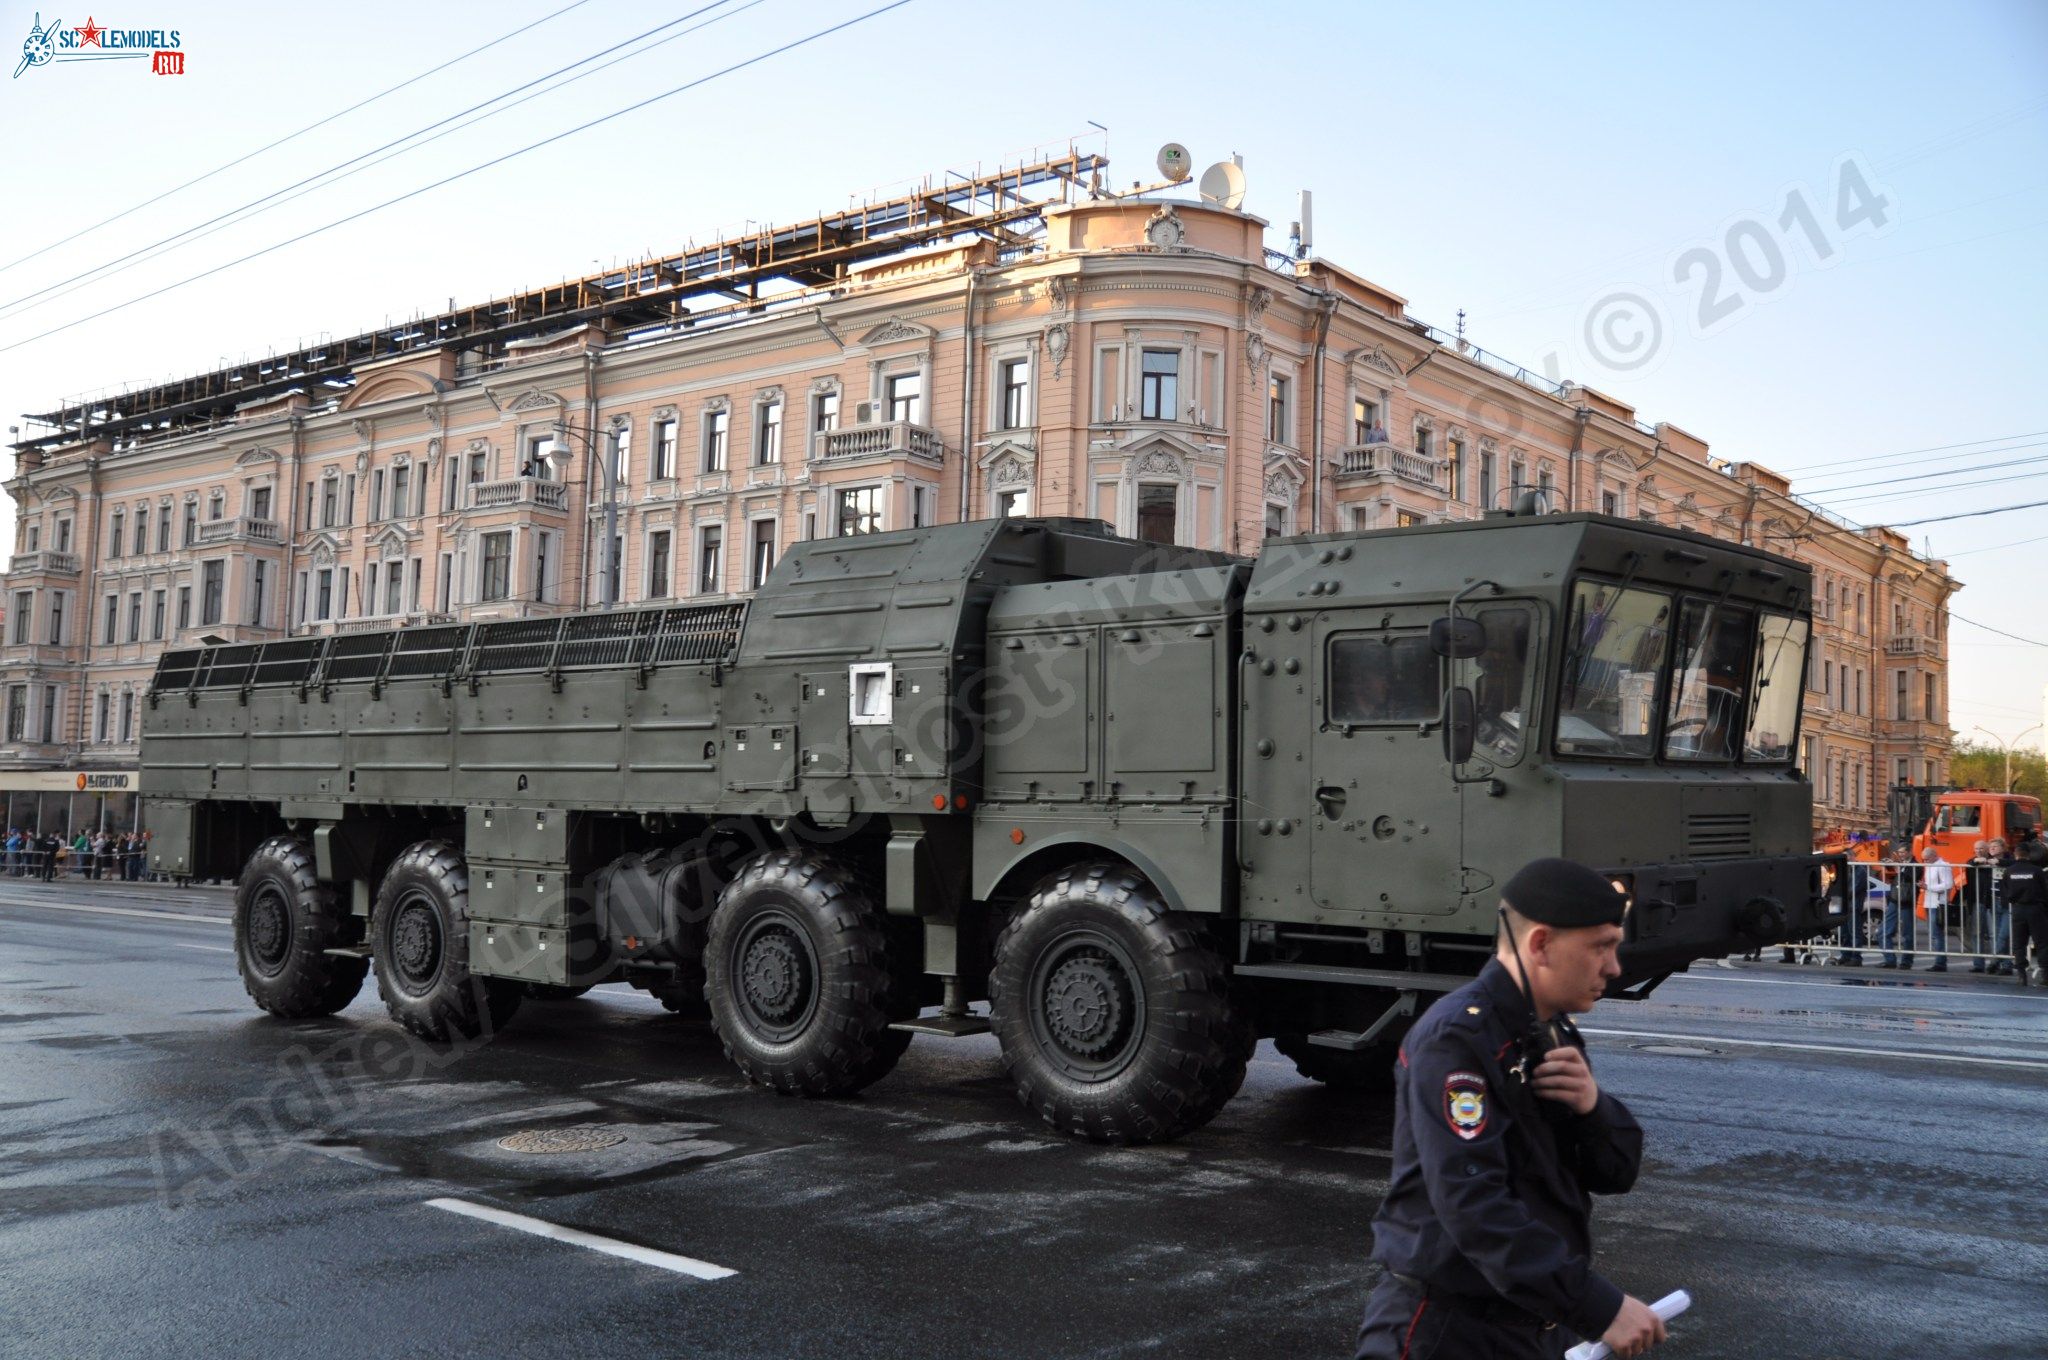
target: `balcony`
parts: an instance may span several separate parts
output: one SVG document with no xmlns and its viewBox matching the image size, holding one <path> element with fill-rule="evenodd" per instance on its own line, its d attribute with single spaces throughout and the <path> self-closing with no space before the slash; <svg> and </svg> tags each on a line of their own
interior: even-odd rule
<svg viewBox="0 0 2048 1360">
<path fill-rule="evenodd" d="M 35 552 L 15 554 L 10 559 L 8 570 L 9 575 L 39 574 L 77 576 L 81 570 L 80 557 L 75 553 L 44 550 Z"/>
<path fill-rule="evenodd" d="M 944 446 L 941 438 L 933 429 L 907 422 L 899 421 L 824 432 L 818 435 L 814 457 L 820 462 L 835 463 L 909 457 L 935 464 L 943 462 Z"/>
<path fill-rule="evenodd" d="M 504 480 L 473 483 L 468 488 L 467 509 L 492 510 L 530 506 L 553 511 L 567 511 L 568 488 L 565 483 L 523 477 Z"/>
<path fill-rule="evenodd" d="M 1438 492 L 1443 490 L 1441 461 L 1388 442 L 1379 442 L 1346 446 L 1338 451 L 1337 479 L 1340 485 L 1356 483 L 1395 482 Z"/>
<path fill-rule="evenodd" d="M 195 540 L 197 547 L 224 543 L 245 542 L 268 545 L 279 545 L 282 541 L 281 527 L 276 520 L 245 517 L 207 521 L 197 525 Z"/>
<path fill-rule="evenodd" d="M 1903 658 L 1915 658 L 1940 659 L 1942 654 L 1940 640 L 1934 636 L 1913 632 L 1900 632 L 1889 635 L 1886 644 L 1886 651 L 1889 656 Z"/>
<path fill-rule="evenodd" d="M 454 623 L 456 618 L 452 614 L 417 612 L 408 614 L 371 616 L 348 619 L 321 626 L 337 634 L 348 634 L 406 629 Z"/>
</svg>

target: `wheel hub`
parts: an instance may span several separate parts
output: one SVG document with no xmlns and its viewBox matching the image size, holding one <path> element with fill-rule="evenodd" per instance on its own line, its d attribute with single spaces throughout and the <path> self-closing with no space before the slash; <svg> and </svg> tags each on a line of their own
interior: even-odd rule
<svg viewBox="0 0 2048 1360">
<path fill-rule="evenodd" d="M 289 910 L 276 889 L 266 888 L 260 892 L 251 905 L 247 919 L 247 940 L 251 959 L 266 973 L 273 973 L 282 966 L 289 952 L 291 929 Z"/>
<path fill-rule="evenodd" d="M 803 1008 L 809 997 L 810 981 L 803 952 L 786 929 L 776 928 L 757 934 L 747 945 L 740 968 L 743 993 L 749 1009 L 770 1025 L 784 1025 Z"/>
<path fill-rule="evenodd" d="M 431 905 L 420 901 L 410 901 L 401 906 L 393 922 L 390 939 L 391 962 L 402 982 L 415 992 L 425 989 L 437 976 L 441 962 L 440 927 L 438 914 Z"/>
<path fill-rule="evenodd" d="M 1052 970 L 1045 987 L 1044 1014 L 1053 1040 L 1074 1057 L 1097 1060 L 1127 1039 L 1131 1029 L 1132 998 L 1129 978 L 1108 954 L 1092 950 L 1071 955 Z"/>
</svg>

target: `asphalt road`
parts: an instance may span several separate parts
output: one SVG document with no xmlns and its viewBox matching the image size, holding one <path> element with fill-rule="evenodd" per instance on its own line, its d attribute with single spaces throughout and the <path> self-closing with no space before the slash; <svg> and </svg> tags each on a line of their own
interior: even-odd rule
<svg viewBox="0 0 2048 1360">
<path fill-rule="evenodd" d="M 895 1073 L 857 1100 L 799 1103 L 745 1087 L 706 1030 L 621 987 L 527 1009 L 493 1042 L 452 1058 L 415 1047 L 385 1017 L 371 987 L 333 1021 L 283 1025 L 252 1010 L 235 975 L 219 892 L 0 883 L 0 1356 L 319 1356 L 1178 1357 L 1345 1356 L 1368 1285 L 1369 1221 L 1384 1189 L 1391 1120 L 1379 1103 L 1322 1091 L 1263 1045 L 1243 1091 L 1212 1126 L 1171 1147 L 1104 1150 L 1055 1137 L 1015 1104 L 990 1039 L 918 1040 Z M 1606 1003 L 1587 1023 L 1599 1076 L 1646 1124 L 1649 1156 L 1639 1189 L 1599 1208 L 1600 1269 L 1638 1295 L 1688 1287 L 1698 1302 L 1660 1354 L 1681 1358 L 2048 1356 L 2048 993 L 1999 980 L 1707 965 L 1640 1004 Z M 595 1127 L 624 1140 L 595 1152 L 502 1152 L 502 1135 Z M 523 1216 L 511 1225 L 432 1205 L 439 1199 Z M 584 1242 L 535 1236 L 536 1224 L 582 1229 Z M 59 901 L 140 914 L 50 909 Z"/>
</svg>

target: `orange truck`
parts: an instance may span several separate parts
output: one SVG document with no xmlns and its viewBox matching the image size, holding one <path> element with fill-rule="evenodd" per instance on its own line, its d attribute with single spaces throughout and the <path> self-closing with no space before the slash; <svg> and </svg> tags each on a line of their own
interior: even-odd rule
<svg viewBox="0 0 2048 1360">
<path fill-rule="evenodd" d="M 1971 860 L 1977 843 L 2002 838 L 2012 850 L 2041 833 L 2042 809 L 2040 800 L 2034 796 L 1982 790 L 1950 790 L 1935 796 L 1931 815 L 1912 840 L 1913 858 L 1920 861 L 1929 845 L 1934 846 L 1943 860 L 1957 865 Z"/>
</svg>

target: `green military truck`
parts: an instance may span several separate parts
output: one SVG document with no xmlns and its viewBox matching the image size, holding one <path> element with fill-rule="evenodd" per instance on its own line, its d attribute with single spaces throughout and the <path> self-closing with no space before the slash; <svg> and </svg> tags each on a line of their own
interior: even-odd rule
<svg viewBox="0 0 2048 1360">
<path fill-rule="evenodd" d="M 1608 871 L 1631 896 L 1619 989 L 1643 991 L 1695 959 L 1819 932 L 1841 918 L 1810 847 L 1810 788 L 1794 760 L 1809 627 L 1809 574 L 1791 560 L 1679 531 L 1597 516 L 1520 513 L 1471 523 L 1271 540 L 1256 561 L 1121 539 L 1091 520 L 997 519 L 795 545 L 754 598 L 177 650 L 163 656 L 145 710 L 141 763 L 159 873 L 238 878 L 234 935 L 240 973 L 257 1005 L 285 1019 L 331 1014 L 351 1001 L 371 967 L 397 1021 L 437 1042 L 491 1033 L 527 997 L 622 981 L 708 1019 L 746 1077 L 787 1094 L 854 1092 L 887 1073 L 913 1036 L 995 1032 L 1020 1099 L 1056 1127 L 1100 1141 L 1169 1139 L 1206 1122 L 1239 1087 L 1256 1037 L 1270 1035 L 1310 1078 L 1359 1088 L 1384 1084 L 1407 1021 L 1490 956 L 1498 885 L 1530 857 L 1568 855 Z"/>
</svg>

